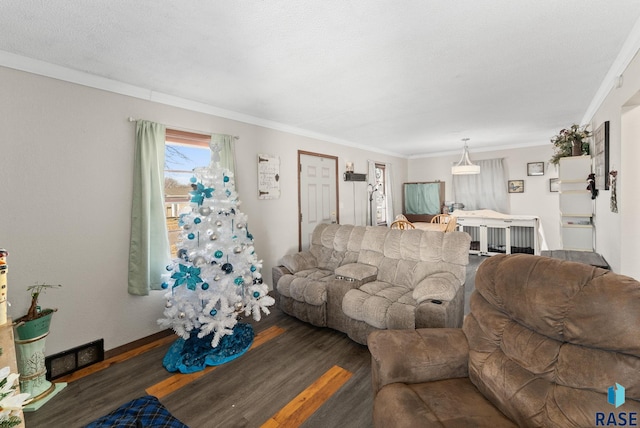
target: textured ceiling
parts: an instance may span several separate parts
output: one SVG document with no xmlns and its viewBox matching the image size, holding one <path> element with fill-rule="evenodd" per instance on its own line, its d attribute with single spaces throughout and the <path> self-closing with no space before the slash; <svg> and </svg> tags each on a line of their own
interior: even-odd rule
<svg viewBox="0 0 640 428">
<path fill-rule="evenodd" d="M 340 142 L 404 156 L 414 156 L 460 150 L 464 136 L 469 138 L 471 150 L 546 143 L 559 129 L 582 120 L 640 17 L 640 0 L 547 0 L 525 1 L 501 0 L 394 0 L 253 0 L 235 1 L 101 0 L 1 0 L 0 5 L 0 51 L 37 60 L 211 106 L 269 126 L 282 127 Z"/>
</svg>

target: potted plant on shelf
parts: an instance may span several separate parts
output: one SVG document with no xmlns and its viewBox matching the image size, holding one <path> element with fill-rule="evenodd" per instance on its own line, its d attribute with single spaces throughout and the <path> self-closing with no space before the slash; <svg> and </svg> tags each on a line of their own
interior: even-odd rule
<svg viewBox="0 0 640 428">
<path fill-rule="evenodd" d="M 589 142 L 586 140 L 593 134 L 587 129 L 589 125 L 581 126 L 574 124 L 567 129 L 563 129 L 555 136 L 550 140 L 554 147 L 554 154 L 550 160 L 550 164 L 558 165 L 560 158 L 574 156 L 589 155 Z"/>
<path fill-rule="evenodd" d="M 45 353 L 45 340 L 49 333 L 49 328 L 52 316 L 57 310 L 52 308 L 42 309 L 39 305 L 38 300 L 47 289 L 61 288 L 61 285 L 41 284 L 36 284 L 27 288 L 31 295 L 30 307 L 25 315 L 15 320 L 14 324 L 16 335 L 15 341 L 18 370 L 20 374 L 20 390 L 28 394 L 33 398 L 29 405 L 23 411 L 33 411 L 37 409 L 67 384 L 53 384 L 46 379 Z"/>
</svg>

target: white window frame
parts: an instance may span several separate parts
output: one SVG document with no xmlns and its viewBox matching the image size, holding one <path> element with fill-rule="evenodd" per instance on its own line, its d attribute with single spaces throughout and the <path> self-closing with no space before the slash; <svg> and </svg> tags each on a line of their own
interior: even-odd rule
<svg viewBox="0 0 640 428">
<path fill-rule="evenodd" d="M 164 202 L 165 206 L 165 215 L 172 257 L 176 257 L 176 250 L 175 246 L 179 229 L 177 222 L 179 214 L 182 209 L 181 205 L 189 205 L 190 199 L 189 195 L 179 196 L 173 195 L 168 197 L 165 192 Z M 210 150 L 210 143 L 211 137 L 208 135 L 171 129 L 166 129 L 165 145 L 183 146 L 206 149 Z M 166 169 L 167 164 L 165 159 L 164 177 L 166 178 L 168 173 L 178 173 L 193 174 L 192 170 L 182 170 Z"/>
</svg>

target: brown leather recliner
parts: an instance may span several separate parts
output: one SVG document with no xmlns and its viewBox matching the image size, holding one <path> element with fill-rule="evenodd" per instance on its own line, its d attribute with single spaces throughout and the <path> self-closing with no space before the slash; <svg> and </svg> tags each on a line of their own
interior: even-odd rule
<svg viewBox="0 0 640 428">
<path fill-rule="evenodd" d="M 429 426 L 462 427 L 572 427 L 611 426 L 612 418 L 616 418 L 618 427 L 625 420 L 628 427 L 640 423 L 640 283 L 632 278 L 583 264 L 524 254 L 495 256 L 484 261 L 478 269 L 470 314 L 464 319 L 463 329 L 432 329 L 375 331 L 369 335 L 368 344 L 372 357 L 372 374 L 374 397 L 373 419 L 376 427 L 425 427 Z M 620 403 L 623 395 L 626 402 L 617 408 L 609 402 L 617 395 Z"/>
</svg>

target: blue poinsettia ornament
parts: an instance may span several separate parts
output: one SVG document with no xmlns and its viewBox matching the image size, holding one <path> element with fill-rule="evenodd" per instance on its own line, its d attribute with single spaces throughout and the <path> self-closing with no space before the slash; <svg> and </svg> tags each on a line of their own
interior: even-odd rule
<svg viewBox="0 0 640 428">
<path fill-rule="evenodd" d="M 195 290 L 198 283 L 202 283 L 203 281 L 201 277 L 200 278 L 201 269 L 193 266 L 188 266 L 181 264 L 179 266 L 179 270 L 171 275 L 171 278 L 175 280 L 173 286 L 174 288 L 184 284 L 186 284 L 187 288 L 191 290 Z"/>
<path fill-rule="evenodd" d="M 205 198 L 211 198 L 213 193 L 215 189 L 210 187 L 206 187 L 200 182 L 193 185 L 193 191 L 189 192 L 192 196 L 191 198 L 191 202 L 197 203 L 199 206 L 203 204 Z"/>
</svg>

